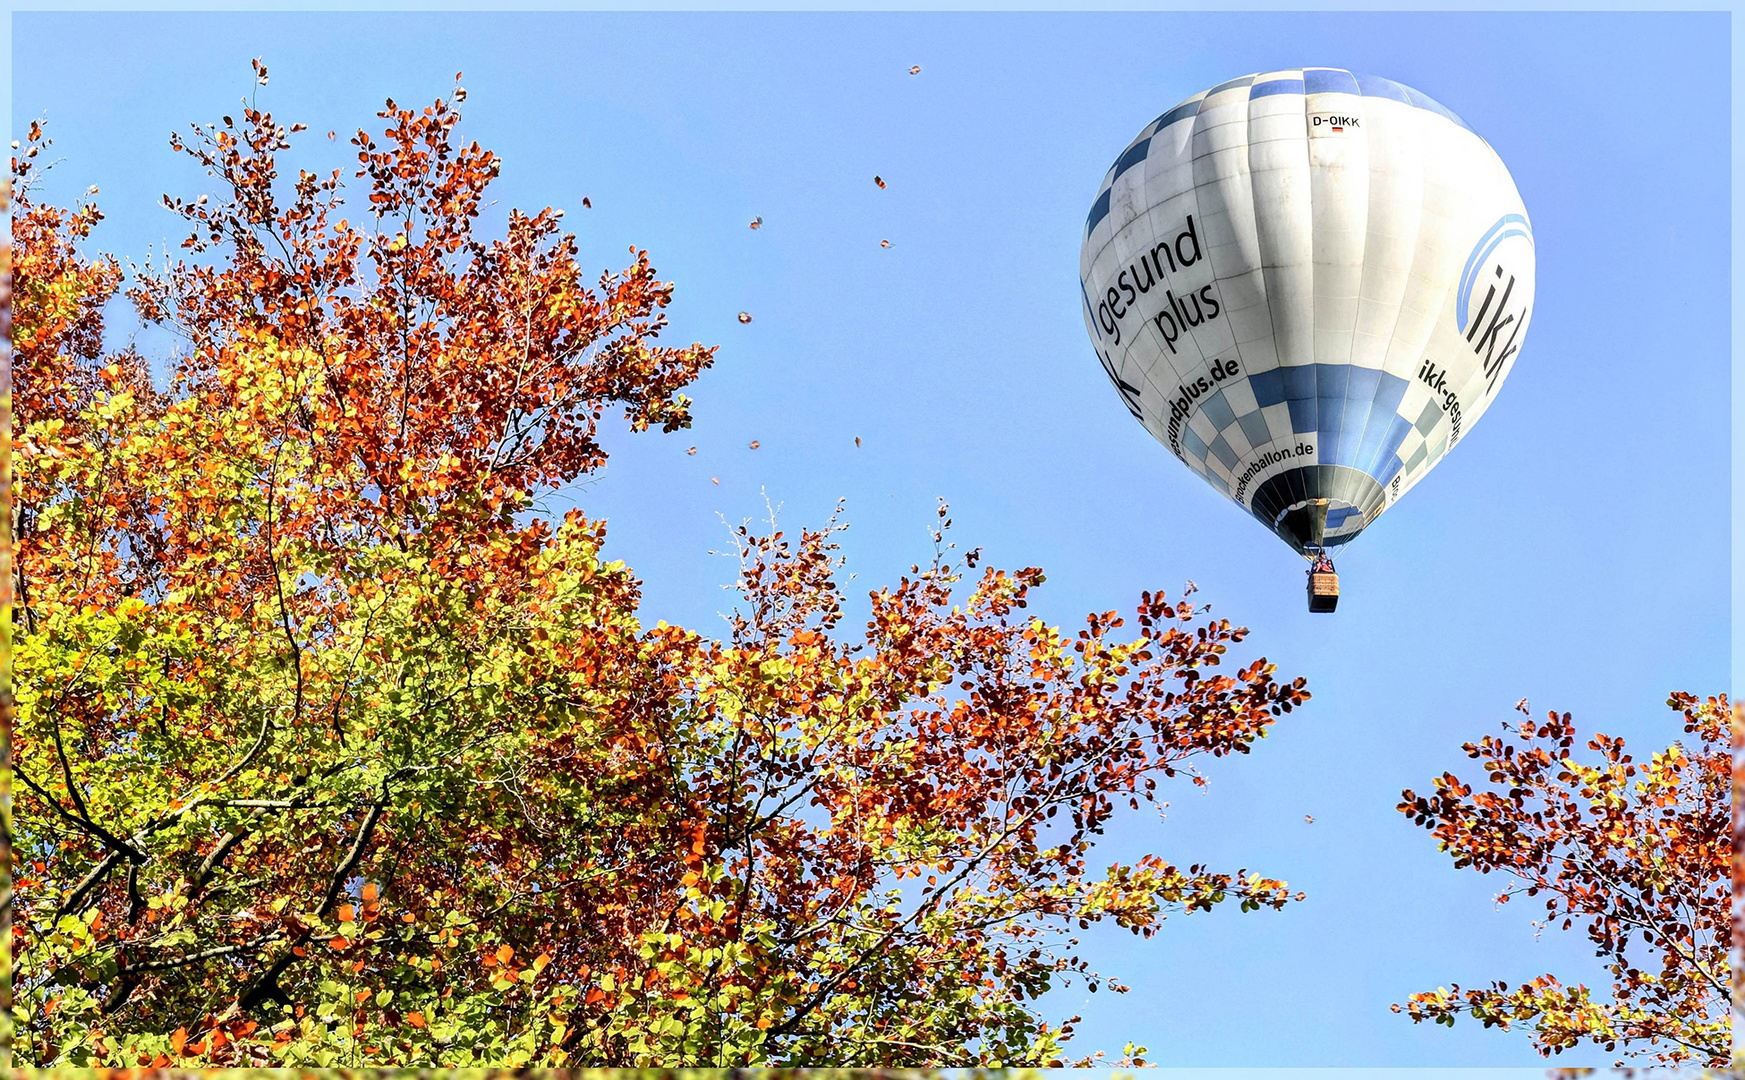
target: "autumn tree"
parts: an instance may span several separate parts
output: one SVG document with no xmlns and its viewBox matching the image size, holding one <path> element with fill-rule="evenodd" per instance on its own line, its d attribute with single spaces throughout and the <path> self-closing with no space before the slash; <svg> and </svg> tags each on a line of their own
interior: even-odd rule
<svg viewBox="0 0 1745 1080">
<path fill-rule="evenodd" d="M 1426 796 L 1405 790 L 1399 810 L 1433 833 L 1458 866 L 1514 879 L 1496 899 L 1501 904 L 1516 896 L 1543 897 L 1546 924 L 1569 930 L 1581 923 L 1613 978 L 1609 997 L 1545 974 L 1517 987 L 1501 981 L 1473 990 L 1456 985 L 1414 995 L 1393 1010 L 1451 1026 L 1461 1013 L 1506 1030 L 1517 1024 L 1530 1029 L 1535 1047 L 1548 1056 L 1586 1043 L 1663 1063 L 1726 1066 L 1732 1049 L 1729 1013 L 1729 866 L 1732 856 L 1728 699 L 1673 693 L 1667 704 L 1680 714 L 1690 745 L 1680 740 L 1641 763 L 1626 752 L 1624 740 L 1600 733 L 1585 742 L 1594 759 L 1578 761 L 1576 729 L 1569 713 L 1524 721 L 1507 737 L 1489 736 L 1462 748 L 1478 764 L 1490 786 L 1478 789 L 1447 772 Z"/>
<path fill-rule="evenodd" d="M 1064 979 L 1119 986 L 1086 966 L 1073 933 L 1104 919 L 1149 936 L 1170 912 L 1283 906 L 1283 882 L 1152 858 L 1098 868 L 1096 837 L 1201 757 L 1244 752 L 1308 693 L 1261 659 L 1223 670 L 1245 631 L 1187 601 L 1146 594 L 1129 622 L 1109 612 L 1065 633 L 1024 614 L 1044 575 L 952 561 L 942 506 L 934 557 L 873 596 L 865 632 L 845 633 L 834 524 L 794 536 L 740 531 L 742 601 L 725 640 L 635 620 L 639 582 L 601 554 L 605 530 L 577 511 L 549 521 L 538 500 L 604 463 L 598 424 L 614 409 L 636 430 L 690 423 L 684 388 L 713 358 L 712 348 L 658 344 L 671 294 L 640 250 L 626 269 L 587 283 L 555 210 L 511 214 L 499 239 L 475 227 L 499 159 L 458 135 L 460 90 L 422 110 L 386 104 L 381 134 L 357 131 L 352 175 L 279 171 L 297 133 L 254 105 L 171 141 L 215 177 L 217 192 L 165 203 L 191 226 L 180 257 L 126 282 L 115 259 L 81 254 L 101 216 L 90 202 L 63 211 L 36 198 L 38 126 L 17 158 L 19 845 L 17 1044 L 27 1062 L 70 1065 L 974 1064 L 1062 1060 L 1071 1021 L 1048 1023 L 1037 1000 Z M 104 347 L 103 305 L 124 288 L 141 318 L 179 336 L 167 378 L 154 380 L 146 357 Z"/>
</svg>

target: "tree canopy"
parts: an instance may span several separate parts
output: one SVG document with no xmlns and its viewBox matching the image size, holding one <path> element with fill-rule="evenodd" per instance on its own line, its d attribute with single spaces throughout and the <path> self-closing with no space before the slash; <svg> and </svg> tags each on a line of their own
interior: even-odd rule
<svg viewBox="0 0 1745 1080">
<path fill-rule="evenodd" d="M 475 228 L 499 158 L 458 134 L 460 86 L 421 110 L 387 102 L 378 132 L 356 131 L 350 176 L 281 168 L 300 130 L 251 105 L 171 140 L 214 178 L 214 193 L 164 202 L 190 229 L 178 257 L 129 277 L 115 257 L 85 253 L 102 212 L 38 199 L 40 124 L 13 158 L 16 297 L 17 1047 L 23 1062 L 48 1065 L 1019 1064 L 1064 1061 L 1073 1021 L 1046 1018 L 1037 999 L 1066 979 L 1121 988 L 1082 959 L 1074 932 L 1104 920 L 1149 936 L 1170 912 L 1281 907 L 1294 898 L 1282 881 L 1150 857 L 1101 866 L 1097 837 L 1202 757 L 1242 753 L 1309 693 L 1262 658 L 1231 660 L 1247 632 L 1190 601 L 1147 592 L 1127 618 L 1105 611 L 1066 631 L 1025 614 L 1041 570 L 981 567 L 978 552 L 955 556 L 941 505 L 933 558 L 873 593 L 864 630 L 845 630 L 835 522 L 797 532 L 738 530 L 740 603 L 724 638 L 637 620 L 639 581 L 601 553 L 605 528 L 578 511 L 547 521 L 537 499 L 603 465 L 599 426 L 614 412 L 634 431 L 689 425 L 687 387 L 716 357 L 713 347 L 660 343 L 673 291 L 638 248 L 624 269 L 587 281 L 558 211 L 512 212 L 499 238 Z M 134 349 L 105 346 L 104 311 L 117 295 L 179 342 L 165 372 Z"/>
</svg>

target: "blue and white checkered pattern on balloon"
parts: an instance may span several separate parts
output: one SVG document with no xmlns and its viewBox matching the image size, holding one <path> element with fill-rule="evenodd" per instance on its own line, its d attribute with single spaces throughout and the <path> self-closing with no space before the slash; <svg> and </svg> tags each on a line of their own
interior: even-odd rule
<svg viewBox="0 0 1745 1080">
<path fill-rule="evenodd" d="M 1426 452 L 1409 461 L 1399 454 L 1417 425 L 1399 411 L 1407 397 L 1408 381 L 1376 369 L 1340 364 L 1314 364 L 1279 368 L 1251 375 L 1247 382 L 1219 390 L 1206 399 L 1198 412 L 1212 436 L 1207 439 L 1192 420 L 1184 430 L 1182 445 L 1209 477 L 1216 477 L 1226 488 L 1240 458 L 1249 451 L 1271 444 L 1286 444 L 1299 435 L 1316 435 L 1317 463 L 1343 465 L 1362 471 L 1384 486 L 1402 471 L 1411 472 L 1428 456 Z M 1231 400 L 1243 397 L 1244 411 L 1238 412 Z M 1421 415 L 1441 413 L 1430 403 Z M 1422 431 L 1414 449 L 1424 450 Z M 1222 475 L 1213 464 L 1215 460 L 1223 466 Z"/>
</svg>

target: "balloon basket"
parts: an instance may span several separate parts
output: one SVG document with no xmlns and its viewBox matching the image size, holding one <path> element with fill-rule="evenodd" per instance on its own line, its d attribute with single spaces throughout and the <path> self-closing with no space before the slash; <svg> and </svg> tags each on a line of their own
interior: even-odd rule
<svg viewBox="0 0 1745 1080">
<path fill-rule="evenodd" d="M 1335 611 L 1339 596 L 1338 574 L 1326 572 L 1309 573 L 1307 590 L 1308 600 L 1308 608 L 1311 613 L 1331 613 Z"/>
</svg>

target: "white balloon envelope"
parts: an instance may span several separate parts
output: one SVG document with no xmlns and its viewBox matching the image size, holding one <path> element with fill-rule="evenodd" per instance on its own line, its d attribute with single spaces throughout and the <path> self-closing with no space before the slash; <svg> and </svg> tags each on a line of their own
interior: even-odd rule
<svg viewBox="0 0 1745 1080">
<path fill-rule="evenodd" d="M 1480 418 L 1513 368 L 1531 315 L 1535 267 L 1532 229 L 1514 183 L 1495 151 L 1449 110 L 1401 83 L 1330 68 L 1307 68 L 1235 78 L 1180 104 L 1146 127 L 1109 170 L 1088 219 L 1081 254 L 1081 284 L 1088 329 L 1102 364 L 1132 415 L 1193 470 L 1306 557 L 1352 540 L 1431 470 Z"/>
</svg>

